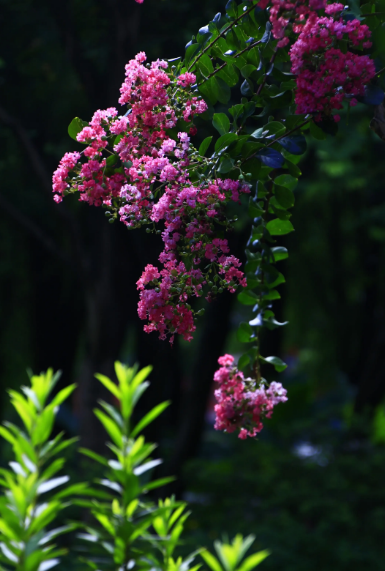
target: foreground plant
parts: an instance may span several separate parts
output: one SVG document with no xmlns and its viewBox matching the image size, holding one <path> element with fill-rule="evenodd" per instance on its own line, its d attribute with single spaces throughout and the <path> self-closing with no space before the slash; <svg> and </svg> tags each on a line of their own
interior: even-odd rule
<svg viewBox="0 0 385 571">
<path fill-rule="evenodd" d="M 132 417 L 135 405 L 149 385 L 147 379 L 151 366 L 139 371 L 116 362 L 115 368 L 118 384 L 103 375 L 95 375 L 108 390 L 115 405 L 102 401 L 95 412 L 111 439 L 107 445 L 113 457 L 108 459 L 89 450 L 79 449 L 82 453 L 96 461 L 102 467 L 103 475 L 96 482 L 96 488 L 91 486 L 91 482 L 70 484 L 68 475 L 52 477 L 65 467 L 65 458 L 55 458 L 58 453 L 70 446 L 76 439 L 65 440 L 62 433 L 50 439 L 59 405 L 74 391 L 75 385 L 64 388 L 48 403 L 48 399 L 59 377 L 50 370 L 45 374 L 31 377 L 31 387 L 22 387 L 22 392 L 10 391 L 12 403 L 25 425 L 26 432 L 9 422 L 0 428 L 0 435 L 12 444 L 15 460 L 10 462 L 11 470 L 0 469 L 0 485 L 4 493 L 0 498 L 0 571 L 44 571 L 62 564 L 61 557 L 67 553 L 66 549 L 56 547 L 53 540 L 68 532 L 77 531 L 70 539 L 70 552 L 79 554 L 80 569 L 115 571 L 131 569 L 169 571 L 197 571 L 202 565 L 195 562 L 198 552 L 209 563 L 210 554 L 199 549 L 186 558 L 176 555 L 187 518 L 186 503 L 168 497 L 155 504 L 146 497 L 149 491 L 170 482 L 173 477 L 150 480 L 149 474 L 162 460 L 150 458 L 157 445 L 146 442 L 141 432 L 168 406 L 168 402 L 159 404 L 133 426 Z M 79 513 L 76 521 L 63 525 L 62 512 L 70 504 L 88 509 L 88 516 Z M 250 571 L 266 557 L 267 552 L 261 552 L 246 560 L 240 571 Z M 235 571 L 233 552 L 223 545 L 222 561 L 226 571 Z M 251 543 L 248 537 L 243 545 L 241 536 L 236 537 L 232 549 L 244 553 Z"/>
<path fill-rule="evenodd" d="M 382 103 L 384 92 L 373 80 L 377 74 L 369 49 L 378 57 L 384 56 L 372 42 L 372 30 L 380 29 L 384 16 L 372 6 L 366 25 L 361 16 L 338 3 L 329 3 L 325 0 L 304 0 L 283 3 L 279 0 L 228 0 L 224 17 L 219 13 L 187 43 L 185 57 L 145 64 L 146 57 L 143 51 L 128 63 L 119 103 L 129 108 L 121 117 L 115 108 L 95 112 L 90 124 L 75 118 L 69 128 L 70 135 L 86 147 L 83 152 L 66 153 L 53 177 L 54 199 L 59 203 L 67 193 L 79 193 L 79 200 L 105 208 L 110 222 L 119 219 L 130 229 L 146 225 L 147 231 L 163 235 L 164 249 L 159 258 L 162 269 L 148 264 L 137 284 L 140 300 L 138 306 L 139 318 L 149 321 L 143 328 L 173 342 L 175 333 L 190 341 L 196 328 L 195 319 L 204 310 L 196 311 L 190 306 L 192 298 L 204 296 L 209 302 L 226 289 L 233 293 L 241 286 L 238 298 L 241 303 L 253 306 L 253 318 L 239 326 L 238 339 L 249 346 L 238 362 L 239 376 L 247 373 L 247 384 L 242 379 L 242 404 L 228 382 L 225 391 L 219 389 L 216 428 L 231 431 L 240 427 L 240 437 L 253 436 L 261 429 L 261 417 L 270 415 L 272 409 L 265 403 L 258 414 L 250 411 L 268 384 L 261 371 L 265 365 L 273 365 L 278 373 L 287 367 L 277 356 L 263 356 L 261 349 L 261 331 L 286 325 L 275 320 L 272 303 L 281 296 L 276 288 L 286 280 L 274 265 L 288 256 L 287 249 L 276 245 L 276 238 L 294 231 L 290 210 L 294 205 L 294 190 L 301 172 L 297 164 L 306 147 L 305 133 L 317 139 L 336 133 L 340 116 L 334 112 L 361 102 L 374 105 Z M 230 202 L 240 202 L 251 217 L 251 234 L 247 246 L 245 267 L 230 253 L 227 235 L 234 223 L 225 210 Z M 190 139 L 197 134 L 196 117 L 201 121 L 210 121 L 220 136 L 206 138 L 197 148 Z M 276 385 L 272 385 L 275 399 L 286 395 Z M 239 403 L 227 408 L 224 417 L 224 400 Z M 227 111 L 214 112 L 218 101 Z M 240 97 L 234 100 L 236 87 Z M 250 193 L 249 204 L 244 199 Z"/>
<path fill-rule="evenodd" d="M 163 569 L 168 569 L 169 559 L 178 542 L 179 536 L 175 537 L 175 531 L 169 536 L 170 526 L 160 525 L 167 516 L 177 528 L 184 506 L 172 500 L 167 500 L 157 506 L 145 500 L 145 495 L 151 490 L 170 482 L 174 478 L 165 478 L 149 481 L 149 474 L 162 460 L 149 457 L 156 448 L 156 444 L 146 443 L 142 432 L 170 403 L 165 402 L 158 405 L 139 421 L 136 425 L 132 427 L 132 413 L 140 397 L 150 384 L 145 380 L 151 371 L 151 367 L 147 367 L 138 372 L 136 368 L 128 368 L 117 361 L 115 368 L 118 385 L 102 374 L 95 375 L 119 404 L 115 406 L 103 401 L 95 412 L 111 439 L 107 444 L 114 457 L 109 460 L 89 450 L 81 449 L 83 453 L 97 461 L 104 469 L 103 477 L 97 483 L 109 491 L 105 500 L 80 501 L 81 505 L 89 508 L 99 526 L 86 525 L 86 532 L 78 536 L 89 543 L 91 547 L 90 551 L 96 554 L 92 557 L 88 556 L 81 558 L 90 568 L 111 570 L 111 558 L 117 570 L 135 567 L 150 568 L 155 565 Z M 148 531 L 152 526 L 161 536 L 161 542 L 165 542 L 168 557 L 158 562 L 152 542 L 152 536 Z M 180 533 L 184 526 L 179 525 Z"/>
<path fill-rule="evenodd" d="M 49 396 L 60 376 L 49 369 L 47 373 L 31 377 L 31 387 L 21 387 L 21 392 L 9 391 L 11 402 L 24 425 L 25 431 L 9 422 L 0 427 L 0 435 L 11 444 L 15 459 L 9 463 L 10 469 L 0 468 L 0 486 L 4 492 L 0 499 L 0 570 L 15 569 L 19 571 L 45 571 L 59 564 L 60 558 L 67 551 L 63 548 L 58 549 L 53 541 L 59 536 L 72 530 L 75 526 L 71 524 L 47 529 L 67 506 L 66 499 L 76 493 L 85 493 L 85 485 L 68 485 L 69 479 L 68 475 L 54 476 L 64 468 L 65 458 L 56 456 L 78 439 L 64 439 L 63 432 L 51 438 L 57 412 L 61 403 L 72 393 L 76 385 L 71 385 L 63 389 L 48 403 Z M 55 490 L 61 486 L 61 491 Z"/>
</svg>

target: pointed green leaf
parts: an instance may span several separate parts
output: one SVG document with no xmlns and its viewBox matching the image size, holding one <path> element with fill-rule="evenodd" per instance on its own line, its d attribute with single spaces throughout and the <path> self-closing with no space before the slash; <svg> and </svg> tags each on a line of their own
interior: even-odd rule
<svg viewBox="0 0 385 571">
<path fill-rule="evenodd" d="M 118 400 L 121 400 L 121 392 L 118 386 L 106 376 L 101 374 L 96 373 L 95 376 Z"/>
<path fill-rule="evenodd" d="M 84 127 L 88 125 L 88 123 L 84 121 L 77 117 L 75 117 L 71 122 L 69 126 L 68 127 L 68 133 L 72 139 L 77 140 L 76 137 L 78 133 L 82 131 Z"/>
<path fill-rule="evenodd" d="M 274 193 L 277 200 L 283 208 L 290 208 L 294 206 L 295 200 L 293 192 L 288 188 L 287 187 L 274 184 Z"/>
<path fill-rule="evenodd" d="M 251 571 L 263 561 L 270 553 L 268 550 L 264 550 L 254 554 L 248 557 L 237 570 L 238 571 Z"/>
<path fill-rule="evenodd" d="M 224 135 L 228 133 L 230 128 L 230 122 L 228 116 L 223 113 L 214 113 L 212 122 L 214 127 L 216 128 L 220 135 Z"/>
<path fill-rule="evenodd" d="M 261 356 L 260 358 L 262 362 L 272 364 L 277 372 L 281 372 L 285 370 L 287 368 L 287 364 L 285 363 L 279 358 L 275 356 L 265 357 L 265 358 Z"/>
<path fill-rule="evenodd" d="M 74 390 L 76 388 L 76 384 L 73 384 L 66 387 L 60 391 L 59 392 L 53 399 L 50 404 L 55 407 L 56 406 L 60 406 L 60 404 L 66 400 Z"/>
<path fill-rule="evenodd" d="M 274 182 L 279 185 L 290 189 L 291 190 L 295 190 L 293 189 L 297 186 L 298 180 L 298 179 L 288 174 L 283 174 L 281 175 L 280 175 L 274 179 Z"/>
<path fill-rule="evenodd" d="M 247 323 L 246 322 L 242 322 L 239 326 L 237 332 L 237 337 L 240 342 L 246 343 L 252 341 L 251 336 L 253 334 L 253 330 L 251 326 Z"/>
<path fill-rule="evenodd" d="M 213 138 L 213 136 L 209 136 L 204 139 L 199 148 L 199 153 L 201 156 L 205 156 L 206 151 L 207 151 Z"/>
<path fill-rule="evenodd" d="M 221 566 L 219 562 L 209 551 L 205 550 L 200 553 L 201 556 L 204 560 L 206 564 L 210 567 L 212 571 L 223 571 Z"/>
<path fill-rule="evenodd" d="M 288 258 L 288 250 L 284 247 L 275 247 L 271 249 L 271 250 L 274 257 L 274 261 L 277 262 Z"/>
<path fill-rule="evenodd" d="M 119 428 L 113 420 L 108 417 L 108 416 L 98 409 L 94 409 L 94 413 L 97 417 L 102 423 L 107 432 L 113 441 L 118 447 L 122 447 L 122 436 L 121 432 Z"/>
<path fill-rule="evenodd" d="M 170 401 L 166 401 L 161 403 L 155 407 L 148 413 L 143 417 L 131 432 L 131 436 L 134 437 L 142 431 L 146 426 L 152 422 L 170 405 Z"/>
<path fill-rule="evenodd" d="M 37 490 L 37 494 L 42 494 L 68 482 L 70 478 L 68 477 L 70 476 L 63 476 L 61 477 L 60 477 L 48 480 L 40 484 Z"/>
<path fill-rule="evenodd" d="M 253 305 L 258 301 L 258 297 L 254 291 L 245 289 L 245 290 L 241 291 L 237 297 L 238 301 L 244 305 Z"/>
</svg>

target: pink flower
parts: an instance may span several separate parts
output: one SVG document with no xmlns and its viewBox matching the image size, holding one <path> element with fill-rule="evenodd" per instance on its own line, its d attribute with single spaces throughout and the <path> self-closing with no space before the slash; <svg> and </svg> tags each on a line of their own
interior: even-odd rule
<svg viewBox="0 0 385 571">
<path fill-rule="evenodd" d="M 234 357 L 233 356 L 229 354 L 225 354 L 225 355 L 219 358 L 218 359 L 218 363 L 224 367 L 232 365 L 234 361 Z"/>
<path fill-rule="evenodd" d="M 120 90 L 120 103 L 128 106 L 128 112 L 122 117 L 114 107 L 95 112 L 90 122 L 77 136 L 78 141 L 86 144 L 83 153 L 66 153 L 53 176 L 54 200 L 59 203 L 67 192 L 78 192 L 80 201 L 96 206 L 105 206 L 129 228 L 137 228 L 144 224 L 161 222 L 165 226 L 161 236 L 164 247 L 159 257 L 162 268 L 147 265 L 137 283 L 139 294 L 138 313 L 140 318 L 147 321 L 144 330 L 149 333 L 157 331 L 161 339 L 169 338 L 172 343 L 176 333 L 190 341 L 195 330 L 195 315 L 189 304 L 190 298 L 205 295 L 210 301 L 223 288 L 235 293 L 237 286 L 246 284 L 239 260 L 231 255 L 227 240 L 217 237 L 217 223 L 224 220 L 223 204 L 230 200 L 239 200 L 240 194 L 249 192 L 248 186 L 237 181 L 205 178 L 191 181 L 189 165 L 195 151 L 188 133 L 180 131 L 175 140 L 168 136 L 167 129 L 174 127 L 185 116 L 191 118 L 207 109 L 206 102 L 191 95 L 187 88 L 196 80 L 194 74 L 186 73 L 177 78 L 168 69 L 168 63 L 160 59 L 145 66 L 146 54 L 141 52 L 125 66 L 125 79 Z M 177 86 L 179 93 L 177 106 L 171 95 Z M 179 260 L 181 254 L 188 257 L 188 268 Z M 224 382 L 227 374 L 225 366 L 223 376 L 217 375 Z M 190 135 L 198 129 L 191 123 Z M 204 265 L 208 258 L 210 270 Z"/>
<path fill-rule="evenodd" d="M 218 359 L 221 368 L 215 372 L 214 380 L 219 383 L 219 388 L 214 392 L 217 403 L 214 408 L 216 414 L 215 429 L 231 433 L 238 429 L 240 430 L 238 437 L 242 439 L 253 437 L 263 429 L 262 419 L 271 417 L 274 407 L 281 402 L 287 402 L 287 392 L 280 383 L 274 381 L 267 387 L 263 384 L 258 385 L 255 380 L 245 378 L 233 365 L 234 359 L 231 355 L 225 355 Z"/>
<path fill-rule="evenodd" d="M 187 72 L 178 77 L 177 84 L 184 87 L 188 87 L 188 86 L 193 84 L 196 82 L 196 78 L 195 74 Z"/>
</svg>

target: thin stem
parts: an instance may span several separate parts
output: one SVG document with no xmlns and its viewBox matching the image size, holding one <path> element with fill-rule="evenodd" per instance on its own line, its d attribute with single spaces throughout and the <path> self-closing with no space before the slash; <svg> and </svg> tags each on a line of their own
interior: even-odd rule
<svg viewBox="0 0 385 571">
<path fill-rule="evenodd" d="M 278 141 L 283 138 L 288 136 L 297 130 L 301 128 L 313 119 L 310 117 L 303 122 L 286 133 L 286 132 L 280 136 L 275 139 L 265 146 L 265 148 L 267 148 L 271 146 Z"/>
<path fill-rule="evenodd" d="M 239 20 L 240 20 L 249 13 L 255 8 L 255 4 L 252 4 L 252 5 L 249 9 L 244 12 L 239 16 L 221 32 L 220 33 L 214 40 L 208 44 L 205 49 L 201 51 L 195 59 L 190 65 L 187 71 L 189 72 L 203 55 L 205 53 L 222 37 L 232 28 L 236 25 Z"/>
<path fill-rule="evenodd" d="M 204 81 L 203 81 L 196 86 L 198 87 L 202 85 L 207 81 L 213 76 L 217 74 L 220 71 L 226 66 L 228 62 L 224 62 L 219 68 L 217 68 L 204 79 Z"/>
<path fill-rule="evenodd" d="M 257 353 L 254 365 L 254 372 L 257 383 L 259 383 L 261 378 L 261 367 L 259 358 L 260 356 L 260 332 L 261 326 L 257 326 L 257 330 L 256 345 Z M 268 194 L 266 202 L 266 206 L 265 211 L 262 217 L 264 224 L 267 220 L 270 201 L 272 196 L 273 184 L 272 180 L 271 183 Z M 260 311 L 261 307 L 261 303 L 263 299 L 262 293 L 260 293 L 258 304 L 259 305 L 258 310 Z M 263 287 L 264 284 L 264 272 L 262 271 L 260 279 L 260 282 Z M 264 263 L 263 262 L 263 257 L 261 257 L 260 264 Z"/>
<path fill-rule="evenodd" d="M 266 82 L 267 78 L 267 73 L 265 73 L 264 78 L 258 89 L 256 93 L 256 96 L 259 96 Z M 277 45 L 272 56 L 269 62 L 269 69 L 271 66 L 274 62 L 274 61 L 277 54 L 278 48 Z"/>
<path fill-rule="evenodd" d="M 206 79 L 199 84 L 198 83 L 198 87 L 202 85 L 209 79 L 223 69 L 229 62 L 225 61 L 219 68 L 217 68 L 205 78 Z M 261 42 L 261 40 L 259 40 L 248 46 L 243 50 L 234 56 L 234 58 L 238 58 L 240 56 L 244 53 L 250 50 Z"/>
<path fill-rule="evenodd" d="M 236 58 L 240 56 L 244 53 L 248 51 L 257 45 L 263 42 L 261 41 L 263 40 L 259 40 L 255 42 L 246 47 L 245 49 L 238 53 L 234 56 Z"/>
<path fill-rule="evenodd" d="M 290 135 L 294 132 L 301 128 L 313 119 L 310 117 L 292 129 L 290 131 L 286 132 L 275 139 L 263 147 L 261 148 L 268 148 L 270 147 L 274 144 L 281 139 Z M 258 149 L 257 151 L 248 157 L 242 160 L 241 163 L 243 163 L 257 155 L 261 150 L 262 149 Z"/>
</svg>

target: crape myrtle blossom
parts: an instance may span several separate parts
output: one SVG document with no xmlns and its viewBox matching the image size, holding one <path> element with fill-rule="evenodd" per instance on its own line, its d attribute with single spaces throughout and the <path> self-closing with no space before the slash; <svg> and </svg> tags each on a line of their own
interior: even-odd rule
<svg viewBox="0 0 385 571">
<path fill-rule="evenodd" d="M 268 386 L 262 382 L 258 384 L 254 379 L 244 377 L 243 373 L 239 371 L 234 364 L 234 356 L 226 354 L 218 359 L 220 367 L 214 374 L 214 381 L 219 385 L 215 392 L 215 396 L 217 403 L 214 408 L 216 414 L 215 429 L 231 433 L 239 429 L 238 438 L 243 439 L 256 436 L 263 428 L 262 422 L 264 418 L 270 418 L 274 408 L 278 403 L 287 401 L 287 391 L 282 387 L 281 383 L 273 382 Z"/>
<path fill-rule="evenodd" d="M 149 323 L 144 327 L 145 332 L 157 331 L 161 339 L 169 338 L 172 343 L 175 333 L 187 340 L 191 340 L 195 328 L 194 313 L 188 302 L 191 297 L 205 296 L 209 301 L 225 289 L 234 292 L 239 285 L 246 286 L 246 281 L 239 260 L 231 254 L 226 237 L 218 237 L 218 222 L 228 230 L 231 226 L 225 215 L 224 208 L 228 201 L 239 201 L 241 194 L 249 192 L 249 186 L 236 180 L 205 177 L 191 179 L 191 171 L 199 162 L 189 137 L 195 134 L 194 117 L 205 112 L 208 104 L 194 95 L 190 87 L 196 83 L 196 75 L 188 72 L 176 77 L 166 61 L 160 60 L 147 65 L 145 52 L 141 52 L 126 65 L 125 79 L 120 89 L 119 103 L 128 107 L 127 113 L 121 116 L 115 107 L 96 111 L 91 120 L 77 135 L 77 140 L 87 146 L 83 152 L 66 153 L 53 176 L 54 201 L 60 202 L 67 193 L 79 192 L 79 201 L 108 209 L 106 214 L 112 222 L 117 218 L 131 230 L 147 224 L 147 232 L 156 231 L 163 238 L 164 248 L 159 258 L 161 269 L 148 265 L 137 283 L 139 294 L 138 315 Z M 177 123 L 186 129 L 170 136 L 168 130 L 177 127 Z M 157 225 L 163 229 L 155 230 Z"/>
<path fill-rule="evenodd" d="M 345 6 L 340 3 L 327 4 L 326 0 L 301 0 L 293 1 L 271 0 L 260 0 L 259 7 L 264 9 L 271 3 L 270 14 L 273 35 L 278 41 L 278 47 L 289 45 L 291 36 L 295 36 L 289 53 L 292 65 L 292 73 L 296 75 L 296 84 L 295 101 L 297 105 L 296 113 L 301 114 L 313 113 L 316 121 L 331 115 L 334 109 L 342 109 L 344 100 L 348 99 L 350 105 L 354 106 L 357 102 L 356 96 L 364 95 L 365 85 L 375 76 L 375 66 L 369 56 L 353 52 L 371 47 L 369 27 L 356 19 L 344 21 L 341 15 Z M 344 49 L 340 50 L 340 41 L 344 42 Z M 334 119 L 338 121 L 340 116 L 335 114 Z"/>
</svg>

